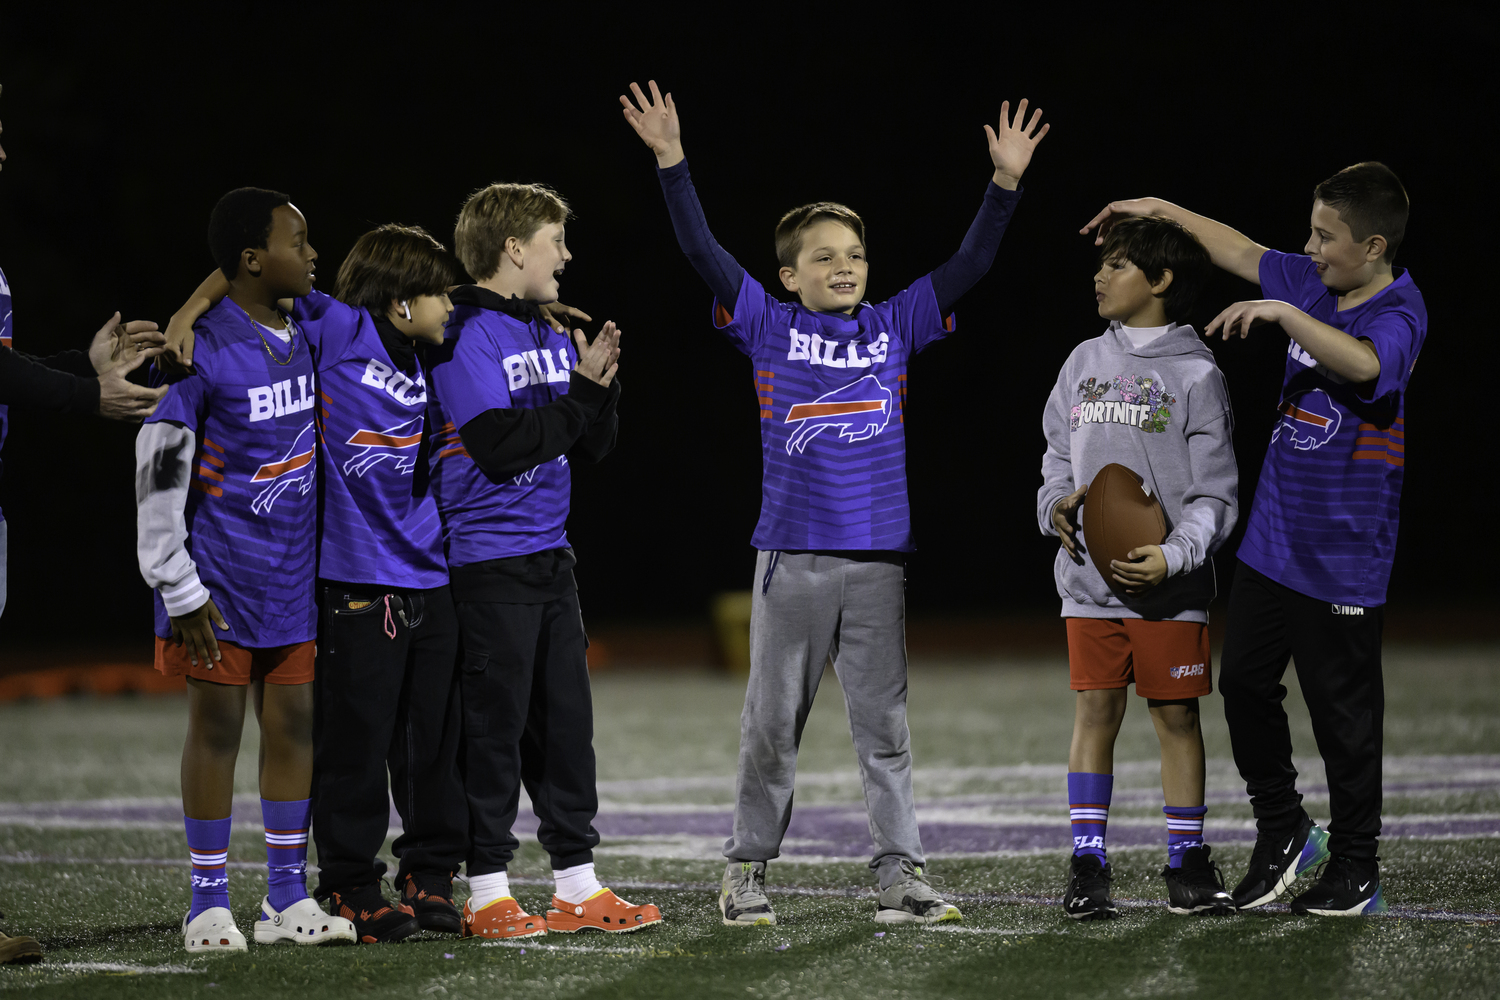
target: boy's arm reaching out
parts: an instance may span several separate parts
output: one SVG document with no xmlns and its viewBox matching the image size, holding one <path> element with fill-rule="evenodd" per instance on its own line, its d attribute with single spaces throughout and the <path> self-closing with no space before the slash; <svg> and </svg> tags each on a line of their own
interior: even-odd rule
<svg viewBox="0 0 1500 1000">
<path fill-rule="evenodd" d="M 1024 122 L 1028 101 L 1022 98 L 1013 121 L 1010 117 L 1008 101 L 1002 103 L 998 132 L 984 125 L 995 170 L 978 213 L 957 253 L 932 273 L 932 283 L 940 314 L 945 314 L 989 269 L 1019 197 L 1019 183 L 1037 145 L 1050 129 L 1050 123 L 1037 130 L 1042 113 L 1040 108 L 1034 112 L 1028 125 Z"/>
<path fill-rule="evenodd" d="M 1378 379 L 1382 370 L 1379 356 L 1370 340 L 1354 337 L 1316 319 L 1289 303 L 1278 300 L 1250 300 L 1232 304 L 1208 324 L 1204 332 L 1209 338 L 1222 327 L 1222 339 L 1227 340 L 1237 333 L 1242 339 L 1249 336 L 1250 327 L 1264 323 L 1276 323 L 1300 346 L 1320 364 L 1352 383 L 1363 383 Z"/>
<path fill-rule="evenodd" d="M 731 309 L 737 301 L 745 270 L 713 238 L 689 175 L 682 147 L 680 122 L 671 94 L 662 95 L 654 81 L 648 81 L 652 96 L 649 101 L 636 83 L 631 84 L 639 109 L 624 94 L 620 98 L 625 118 L 656 156 L 661 184 L 680 247 L 722 305 Z"/>
<path fill-rule="evenodd" d="M 1154 215 L 1172 219 L 1194 234 L 1209 251 L 1213 264 L 1259 286 L 1259 259 L 1268 250 L 1232 228 L 1161 199 L 1145 198 L 1111 202 L 1079 231 L 1085 235 L 1097 228 L 1094 245 L 1101 245 L 1110 226 L 1121 217 Z"/>
</svg>

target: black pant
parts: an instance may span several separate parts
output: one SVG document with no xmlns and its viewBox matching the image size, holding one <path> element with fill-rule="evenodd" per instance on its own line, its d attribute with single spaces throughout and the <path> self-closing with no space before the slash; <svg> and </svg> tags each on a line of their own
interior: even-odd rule
<svg viewBox="0 0 1500 1000">
<path fill-rule="evenodd" d="M 391 591 L 377 586 L 319 581 L 319 638 L 315 682 L 313 827 L 320 872 L 318 896 L 378 881 L 387 868 L 377 857 L 388 830 L 390 801 L 394 800 L 405 830 L 392 846 L 399 863 L 398 879 L 410 872 L 457 872 L 466 852 L 467 812 L 458 763 L 462 719 L 457 676 L 458 625 L 448 587 L 414 591 Z"/>
<path fill-rule="evenodd" d="M 543 603 L 523 604 L 460 600 L 456 605 L 463 640 L 462 669 L 464 737 L 462 765 L 470 818 L 470 843 L 467 872 L 470 876 L 505 871 L 519 843 L 512 833 L 523 782 L 540 822 L 537 836 L 556 870 L 588 863 L 600 838 L 592 826 L 597 808 L 592 706 L 585 652 L 587 644 L 576 592 Z"/>
<path fill-rule="evenodd" d="M 1354 608 L 1323 602 L 1287 588 L 1241 563 L 1237 568 L 1232 591 L 1219 681 L 1236 764 L 1247 784 L 1259 830 L 1269 836 L 1293 826 L 1301 817 L 1301 795 L 1297 792 L 1287 716 L 1282 706 L 1287 691 L 1281 682 L 1290 657 L 1296 660 L 1298 682 L 1309 710 L 1317 746 L 1325 764 L 1330 793 L 1330 852 L 1364 860 L 1376 857 L 1382 802 L 1382 739 L 1384 700 L 1381 654 L 1382 607 Z"/>
</svg>

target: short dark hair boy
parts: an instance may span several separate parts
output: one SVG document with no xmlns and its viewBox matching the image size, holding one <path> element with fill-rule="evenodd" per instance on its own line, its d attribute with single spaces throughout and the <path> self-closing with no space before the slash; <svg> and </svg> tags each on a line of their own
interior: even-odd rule
<svg viewBox="0 0 1500 1000">
<path fill-rule="evenodd" d="M 1115 916 L 1104 835 L 1112 794 L 1114 743 L 1127 706 L 1126 689 L 1131 682 L 1145 698 L 1161 743 L 1168 849 L 1164 875 L 1172 913 L 1229 912 L 1233 907 L 1204 839 L 1204 752 L 1197 699 L 1212 692 L 1207 610 L 1217 588 L 1210 556 L 1228 536 L 1237 518 L 1237 470 L 1232 447 L 1232 414 L 1224 378 L 1192 327 L 1171 321 L 1188 312 L 1210 266 L 1208 253 L 1192 234 L 1171 220 L 1143 217 L 1118 223 L 1104 242 L 1094 283 L 1099 315 L 1112 322 L 1104 335 L 1078 345 L 1063 366 L 1043 416 L 1046 445 L 1037 507 L 1041 530 L 1062 540 L 1053 568 L 1067 626 L 1071 686 L 1078 694 L 1067 778 L 1074 845 L 1063 909 L 1074 920 Z M 1079 509 L 1099 469 L 1114 462 L 1128 467 L 1161 504 L 1171 531 L 1160 544 L 1133 548 L 1106 579 L 1081 553 L 1088 539 L 1077 538 Z"/>
</svg>

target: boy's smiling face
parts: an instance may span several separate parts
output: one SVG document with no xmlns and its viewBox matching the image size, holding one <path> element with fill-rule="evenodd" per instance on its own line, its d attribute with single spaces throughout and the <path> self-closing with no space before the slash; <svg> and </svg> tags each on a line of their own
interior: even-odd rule
<svg viewBox="0 0 1500 1000">
<path fill-rule="evenodd" d="M 522 264 L 520 271 L 525 289 L 520 297 L 544 304 L 557 301 L 560 290 L 560 278 L 571 257 L 565 242 L 565 225 L 561 223 L 543 224 L 522 246 Z"/>
<path fill-rule="evenodd" d="M 779 271 L 784 286 L 799 297 L 805 307 L 818 311 L 850 313 L 863 300 L 868 277 L 868 266 L 864 248 L 855 232 L 847 225 L 832 219 L 821 219 L 804 229 L 796 268 L 784 267 Z"/>
<path fill-rule="evenodd" d="M 1363 241 L 1355 240 L 1351 229 L 1336 209 L 1319 200 L 1315 201 L 1311 214 L 1309 239 L 1304 249 L 1316 265 L 1319 278 L 1326 287 L 1342 293 L 1360 287 L 1371 281 L 1373 268 L 1385 254 L 1386 242 L 1383 236 L 1373 235 Z"/>
<path fill-rule="evenodd" d="M 248 257 L 242 257 L 241 272 L 248 270 L 265 283 L 265 287 L 277 298 L 304 296 L 311 291 L 315 278 L 315 264 L 318 255 L 309 242 L 307 220 L 296 207 L 288 203 L 272 210 L 272 224 L 266 247 L 248 249 Z"/>
</svg>

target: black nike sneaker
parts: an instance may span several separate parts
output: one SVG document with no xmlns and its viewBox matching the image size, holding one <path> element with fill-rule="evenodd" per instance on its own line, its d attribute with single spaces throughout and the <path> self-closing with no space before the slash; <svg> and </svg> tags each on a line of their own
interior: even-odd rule
<svg viewBox="0 0 1500 1000">
<path fill-rule="evenodd" d="M 1263 834 L 1257 837 L 1247 873 L 1231 894 L 1234 906 L 1239 910 L 1251 909 L 1273 902 L 1301 875 L 1328 859 L 1327 841 L 1328 835 L 1303 812 L 1297 828 L 1271 838 Z"/>
<path fill-rule="evenodd" d="M 421 928 L 411 908 L 399 903 L 393 905 L 385 899 L 381 891 L 380 882 L 343 890 L 335 890 L 329 896 L 328 911 L 334 915 L 343 917 L 353 922 L 359 944 L 387 943 L 398 941 L 418 932 Z"/>
<path fill-rule="evenodd" d="M 1162 874 L 1166 882 L 1169 895 L 1168 910 L 1175 914 L 1190 915 L 1195 914 L 1228 915 L 1236 911 L 1231 895 L 1225 890 L 1223 875 L 1210 857 L 1211 848 L 1205 845 L 1186 850 L 1180 868 L 1164 867 Z"/>
<path fill-rule="evenodd" d="M 1118 915 L 1118 911 L 1109 893 L 1112 876 L 1112 868 L 1093 854 L 1072 855 L 1070 863 L 1071 876 L 1063 901 L 1065 913 L 1070 917 L 1077 920 L 1108 919 Z"/>
<path fill-rule="evenodd" d="M 423 930 L 454 933 L 459 933 L 462 927 L 460 914 L 452 899 L 452 873 L 444 872 L 410 872 L 398 878 L 396 886 L 403 904 L 410 908 Z"/>
<path fill-rule="evenodd" d="M 1291 902 L 1290 907 L 1293 913 L 1326 916 L 1352 916 L 1386 912 L 1387 906 L 1380 887 L 1378 859 L 1355 859 L 1344 856 L 1335 856 L 1324 865 L 1315 884 Z"/>
</svg>

